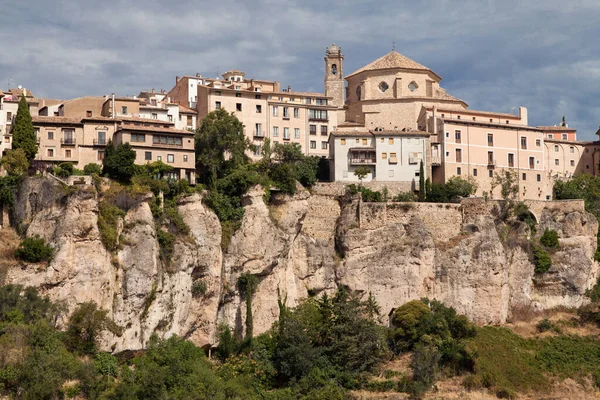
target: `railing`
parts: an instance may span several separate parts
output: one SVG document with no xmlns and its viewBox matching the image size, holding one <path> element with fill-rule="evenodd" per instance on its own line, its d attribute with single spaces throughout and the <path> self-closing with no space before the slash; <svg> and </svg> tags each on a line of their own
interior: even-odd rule
<svg viewBox="0 0 600 400">
<path fill-rule="evenodd" d="M 105 146 L 107 143 L 106 139 L 102 140 L 97 139 L 93 139 L 93 145 L 98 146 Z"/>
<path fill-rule="evenodd" d="M 362 165 L 367 165 L 376 164 L 376 158 L 351 158 L 350 160 L 350 164 L 357 165 L 355 164 Z"/>
<path fill-rule="evenodd" d="M 309 121 L 319 122 L 323 123 L 327 123 L 328 122 L 328 118 L 315 118 L 317 117 L 313 118 L 309 117 Z"/>
<path fill-rule="evenodd" d="M 495 167 L 496 165 L 496 160 L 494 159 L 488 159 L 488 164 L 487 162 L 488 167 Z"/>
<path fill-rule="evenodd" d="M 256 137 L 260 138 L 264 137 L 264 132 L 262 131 L 253 131 L 253 136 Z"/>
<path fill-rule="evenodd" d="M 183 147 L 183 144 L 167 143 L 157 143 L 153 142 L 152 146 L 155 147 L 160 147 L 175 148 L 179 148 Z M 131 142 L 134 143 L 136 142 Z M 144 143 L 143 141 L 142 143 Z"/>
<path fill-rule="evenodd" d="M 409 164 L 419 164 L 422 160 L 421 158 L 411 157 L 409 157 Z"/>
<path fill-rule="evenodd" d="M 76 139 L 74 138 L 62 138 L 61 141 L 61 145 L 75 145 L 76 143 Z"/>
<path fill-rule="evenodd" d="M 432 160 L 431 163 L 433 166 L 440 166 L 441 164 L 441 160 L 439 156 L 432 156 L 431 159 Z"/>
</svg>

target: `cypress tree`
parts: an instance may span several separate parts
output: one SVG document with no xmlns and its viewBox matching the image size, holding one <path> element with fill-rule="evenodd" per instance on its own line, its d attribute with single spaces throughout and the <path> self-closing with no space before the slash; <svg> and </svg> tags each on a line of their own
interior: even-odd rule
<svg viewBox="0 0 600 400">
<path fill-rule="evenodd" d="M 426 193 L 425 186 L 424 165 L 422 159 L 420 163 L 419 185 L 419 201 L 425 201 L 425 191 Z"/>
<path fill-rule="evenodd" d="M 28 160 L 29 161 L 33 160 L 37 154 L 38 148 L 36 137 L 31 115 L 27 103 L 25 96 L 22 96 L 19 104 L 14 126 L 12 130 L 13 138 L 12 149 L 22 149 L 25 153 Z"/>
</svg>

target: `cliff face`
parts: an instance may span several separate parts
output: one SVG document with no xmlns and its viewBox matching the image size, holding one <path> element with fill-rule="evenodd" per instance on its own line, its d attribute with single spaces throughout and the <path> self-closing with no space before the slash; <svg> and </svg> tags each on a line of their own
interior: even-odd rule
<svg viewBox="0 0 600 400">
<path fill-rule="evenodd" d="M 598 225 L 595 218 L 584 211 L 582 201 L 530 203 L 530 207 L 538 220 L 537 237 L 547 228 L 556 229 L 561 246 L 552 255 L 553 265 L 547 274 L 535 274 L 529 247 L 529 230 L 525 224 L 514 222 L 507 225 L 494 220 L 495 202 L 468 201 L 461 205 L 416 203 L 368 203 L 301 191 L 293 197 L 274 195 L 269 206 L 264 203 L 262 189 L 252 190 L 244 199 L 245 215 L 227 250 L 221 251 L 221 226 L 214 213 L 204 206 L 198 194 L 179 200 L 178 209 L 191 233 L 176 240 L 171 261 L 162 262 L 154 220 L 146 197 L 132 206 L 119 226 L 120 246 L 114 254 L 106 251 L 101 242 L 98 226 L 98 198 L 92 186 L 68 193 L 48 180 L 31 179 L 24 184 L 17 197 L 16 216 L 28 236 L 41 235 L 55 248 L 55 257 L 49 265 L 25 264 L 8 270 L 6 282 L 37 286 L 55 300 L 64 300 L 71 310 L 79 303 L 92 300 L 105 309 L 124 330 L 122 335 L 105 337 L 105 347 L 115 351 L 142 348 L 152 333 L 164 336 L 175 334 L 189 338 L 200 346 L 214 343 L 217 324 L 225 323 L 243 333 L 246 309 L 236 289 L 237 278 L 243 273 L 256 274 L 260 282 L 253 300 L 254 334 L 267 331 L 279 315 L 278 298 L 292 307 L 310 294 L 332 291 L 341 284 L 375 296 L 385 316 L 392 308 L 412 299 L 426 297 L 439 299 L 479 323 L 504 323 L 515 308 L 545 309 L 560 305 L 575 307 L 585 301 L 583 294 L 596 280 L 598 265 L 593 260 Z M 192 290 L 199 281 L 203 284 L 202 294 Z"/>
</svg>

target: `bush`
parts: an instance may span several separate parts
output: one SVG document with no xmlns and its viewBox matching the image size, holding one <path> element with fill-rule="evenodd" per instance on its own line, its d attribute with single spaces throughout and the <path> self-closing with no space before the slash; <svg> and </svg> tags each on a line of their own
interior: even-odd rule
<svg viewBox="0 0 600 400">
<path fill-rule="evenodd" d="M 101 201 L 99 204 L 98 225 L 101 240 L 107 250 L 112 251 L 116 250 L 118 241 L 117 228 L 119 218 L 125 218 L 125 212 L 115 205 L 107 201 Z"/>
<path fill-rule="evenodd" d="M 544 332 L 548 331 L 552 331 L 559 334 L 563 332 L 562 331 L 560 327 L 551 321 L 547 318 L 544 318 L 536 324 L 536 330 L 541 333 Z"/>
<path fill-rule="evenodd" d="M 86 165 L 85 165 L 83 170 L 85 175 L 91 175 L 95 174 L 100 175 L 102 172 L 102 167 L 99 165 L 95 163 L 90 163 Z"/>
<path fill-rule="evenodd" d="M 410 192 L 404 192 L 402 193 L 398 193 L 393 199 L 394 202 L 413 202 L 415 201 L 415 197 L 414 193 Z"/>
<path fill-rule="evenodd" d="M 194 298 L 201 297 L 205 295 L 207 291 L 207 287 L 205 282 L 203 281 L 205 280 L 199 279 L 201 280 L 196 280 L 192 285 L 191 291 Z"/>
<path fill-rule="evenodd" d="M 350 184 L 347 188 L 348 194 L 352 195 L 352 196 L 358 193 L 362 193 L 361 194 L 362 201 L 367 202 L 382 202 L 383 200 L 382 193 L 378 191 L 373 191 L 360 185 L 358 186 L 354 184 Z"/>
<path fill-rule="evenodd" d="M 165 263 L 169 263 L 171 259 L 173 253 L 175 240 L 176 240 L 176 236 L 169 232 L 162 229 L 157 229 L 157 238 L 160 248 L 160 252 L 161 258 Z"/>
<path fill-rule="evenodd" d="M 26 174 L 28 170 L 29 166 L 29 162 L 26 154 L 23 149 L 17 149 L 13 150 L 7 150 L 5 155 L 0 158 L 0 164 L 6 171 L 9 176 L 20 176 Z"/>
<path fill-rule="evenodd" d="M 541 236 L 540 241 L 541 244 L 548 248 L 556 248 L 559 246 L 558 233 L 554 230 L 546 228 L 543 235 Z"/>
<path fill-rule="evenodd" d="M 537 246 L 534 249 L 534 255 L 535 273 L 544 273 L 548 271 L 552 265 L 552 261 L 548 252 L 541 247 Z"/>
<path fill-rule="evenodd" d="M 45 241 L 38 236 L 33 237 L 29 237 L 23 240 L 20 244 L 16 251 L 16 256 L 21 259 L 28 262 L 37 263 L 43 261 L 50 261 L 53 256 L 53 249 L 47 245 L 46 245 Z"/>
<path fill-rule="evenodd" d="M 108 330 L 113 333 L 119 333 L 120 329 L 108 316 L 108 312 L 104 310 L 98 309 L 96 304 L 92 302 L 86 302 L 78 306 L 69 319 L 66 333 L 65 340 L 71 350 L 83 354 L 90 354 L 95 353 L 98 339 L 100 335 L 103 331 Z"/>
<path fill-rule="evenodd" d="M 269 177 L 273 182 L 276 187 L 283 192 L 293 196 L 296 192 L 296 172 L 294 166 L 286 163 L 274 165 L 271 169 Z"/>
</svg>

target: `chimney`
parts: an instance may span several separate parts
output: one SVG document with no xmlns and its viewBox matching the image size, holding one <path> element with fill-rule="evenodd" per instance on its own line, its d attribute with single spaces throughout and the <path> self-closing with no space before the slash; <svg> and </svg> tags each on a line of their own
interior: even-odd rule
<svg viewBox="0 0 600 400">
<path fill-rule="evenodd" d="M 178 76 L 176 76 L 176 84 L 180 81 L 180 77 Z"/>
<path fill-rule="evenodd" d="M 155 88 L 152 88 L 151 91 L 151 93 L 155 93 Z"/>
<path fill-rule="evenodd" d="M 519 114 L 520 120 L 522 125 L 528 125 L 528 112 L 526 107 L 521 106 L 520 108 L 519 106 Z"/>
<path fill-rule="evenodd" d="M 291 92 L 291 87 L 292 86 L 288 85 L 287 90 L 289 92 Z"/>
<path fill-rule="evenodd" d="M 196 77 L 201 77 L 201 74 L 200 73 L 196 73 Z"/>
</svg>

